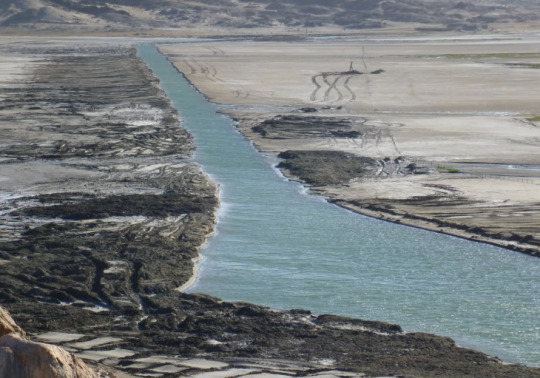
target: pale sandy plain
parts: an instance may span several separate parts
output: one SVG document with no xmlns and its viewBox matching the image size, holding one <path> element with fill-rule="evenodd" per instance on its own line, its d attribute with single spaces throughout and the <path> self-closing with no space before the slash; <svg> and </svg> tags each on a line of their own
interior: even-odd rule
<svg viewBox="0 0 540 378">
<path fill-rule="evenodd" d="M 298 42 L 218 42 L 159 46 L 161 52 L 209 99 L 220 104 L 233 105 L 225 111 L 239 121 L 238 127 L 261 151 L 310 150 L 340 150 L 377 159 L 403 157 L 409 162 L 425 166 L 432 174 L 404 175 L 384 171 L 376 177 L 354 180 L 346 185 L 316 188 L 341 204 L 363 213 L 426 228 L 494 243 L 535 253 L 540 242 L 540 125 L 528 119 L 540 115 L 539 71 L 533 64 L 540 64 L 540 37 L 515 35 L 490 35 L 423 37 L 398 37 L 315 39 Z M 277 114 L 303 115 L 298 109 L 311 106 L 319 111 L 308 116 L 327 117 L 346 117 L 369 126 L 369 131 L 361 138 L 316 138 L 306 135 L 296 138 L 268 139 L 250 129 Z M 355 69 L 364 73 L 383 69 L 382 74 L 352 75 L 347 73 L 352 61 Z M 436 207 L 409 200 L 437 196 Z M 448 168 L 460 169 L 460 174 L 446 174 Z M 479 233 L 469 231 L 480 226 Z"/>
</svg>

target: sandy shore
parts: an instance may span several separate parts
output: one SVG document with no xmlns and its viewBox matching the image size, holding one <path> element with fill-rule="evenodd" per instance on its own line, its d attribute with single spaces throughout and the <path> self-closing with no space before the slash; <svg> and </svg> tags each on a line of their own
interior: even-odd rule
<svg viewBox="0 0 540 378">
<path fill-rule="evenodd" d="M 238 129 L 262 151 L 279 153 L 290 150 L 309 151 L 341 151 L 375 159 L 380 168 L 365 175 L 345 176 L 338 182 L 319 180 L 316 184 L 300 174 L 285 173 L 307 182 L 312 188 L 340 205 L 370 216 L 494 244 L 532 254 L 540 252 L 540 170 L 538 166 L 540 138 L 536 88 L 535 82 L 539 74 L 540 56 L 537 52 L 539 40 L 533 35 L 458 35 L 434 37 L 364 37 L 312 40 L 301 42 L 218 42 L 183 45 L 162 45 L 159 50 L 211 101 L 235 106 L 225 111 L 238 121 Z"/>
</svg>

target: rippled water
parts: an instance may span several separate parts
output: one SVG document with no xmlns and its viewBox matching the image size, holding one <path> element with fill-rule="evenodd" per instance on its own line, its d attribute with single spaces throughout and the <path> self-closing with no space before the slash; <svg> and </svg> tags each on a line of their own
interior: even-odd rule
<svg viewBox="0 0 540 378">
<path fill-rule="evenodd" d="M 280 309 L 305 308 L 317 313 L 330 313 L 397 323 L 409 331 L 421 331 L 451 336 L 461 345 L 478 349 L 512 362 L 540 365 L 540 259 L 494 247 L 422 230 L 376 220 L 347 211 L 327 203 L 320 197 L 306 195 L 301 185 L 285 180 L 273 166 L 275 159 L 261 155 L 235 129 L 230 118 L 216 113 L 216 106 L 208 102 L 151 46 L 140 46 L 139 53 L 160 80 L 164 89 L 184 121 L 183 125 L 194 135 L 197 148 L 195 159 L 211 177 L 220 183 L 222 206 L 216 233 L 204 250 L 199 279 L 189 291 L 206 293 L 232 301 L 248 301 Z"/>
</svg>

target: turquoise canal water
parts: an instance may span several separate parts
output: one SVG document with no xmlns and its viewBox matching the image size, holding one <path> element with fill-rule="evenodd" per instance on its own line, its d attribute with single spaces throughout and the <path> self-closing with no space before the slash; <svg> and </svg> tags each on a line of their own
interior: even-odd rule
<svg viewBox="0 0 540 378">
<path fill-rule="evenodd" d="M 381 221 L 353 213 L 327 203 L 320 197 L 308 195 L 300 184 L 288 181 L 272 166 L 276 161 L 259 153 L 235 128 L 231 119 L 217 113 L 218 106 L 208 102 L 154 47 L 139 46 L 139 54 L 161 81 L 161 85 L 184 120 L 183 125 L 194 135 L 197 148 L 194 158 L 212 178 L 220 183 L 222 206 L 215 235 L 203 251 L 204 257 L 197 282 L 189 291 L 206 293 L 231 301 L 247 301 L 280 309 L 303 308 L 318 313 L 329 313 L 398 323 L 408 331 L 423 331 L 452 337 L 462 346 L 471 347 L 512 362 L 540 366 L 540 259 L 490 246 L 422 230 Z"/>
</svg>

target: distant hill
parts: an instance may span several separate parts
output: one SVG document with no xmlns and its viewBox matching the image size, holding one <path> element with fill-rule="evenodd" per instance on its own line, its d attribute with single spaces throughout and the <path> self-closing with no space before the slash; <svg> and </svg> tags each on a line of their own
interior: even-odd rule
<svg viewBox="0 0 540 378">
<path fill-rule="evenodd" d="M 414 23 L 427 30 L 453 30 L 476 31 L 486 29 L 490 23 L 523 23 L 538 20 L 540 7 L 537 0 L 341 0 L 0 0 L 0 27 L 24 29 L 52 29 L 65 30 L 88 27 L 97 30 L 143 30 L 153 28 L 172 28 L 209 27 L 229 29 L 268 28 L 282 29 L 293 28 L 313 28 L 331 26 L 346 29 L 372 29 L 388 27 L 400 23 Z"/>
</svg>

